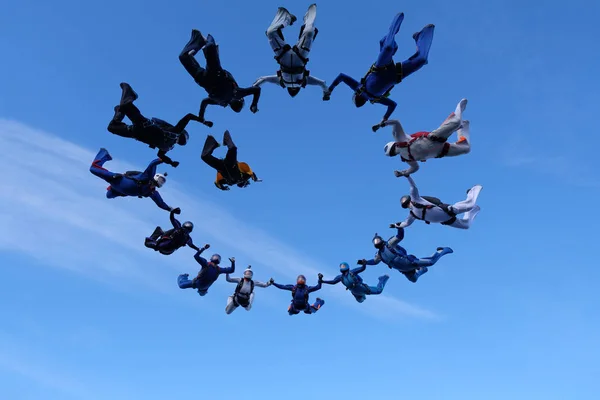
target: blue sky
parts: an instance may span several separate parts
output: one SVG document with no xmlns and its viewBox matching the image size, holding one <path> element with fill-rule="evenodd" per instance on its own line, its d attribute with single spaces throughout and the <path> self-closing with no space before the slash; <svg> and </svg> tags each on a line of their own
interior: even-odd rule
<svg viewBox="0 0 600 400">
<path fill-rule="evenodd" d="M 157 225 L 168 226 L 168 215 L 146 199 L 104 199 L 105 183 L 89 174 L 88 167 L 99 146 L 108 148 L 115 159 L 106 166 L 115 171 L 144 167 L 156 154 L 145 145 L 109 134 L 105 129 L 120 95 L 119 82 L 128 81 L 140 95 L 137 104 L 146 115 L 174 121 L 197 108 L 204 95 L 176 59 L 194 27 L 213 35 L 219 44 L 223 64 L 243 86 L 277 69 L 264 33 L 280 4 L 301 18 L 310 2 L 201 2 L 111 1 L 88 3 L 69 1 L 37 2 L 24 0 L 3 4 L 0 19 L 0 139 L 2 175 L 0 253 L 0 398 L 24 400 L 209 398 L 312 399 L 362 398 L 397 399 L 598 399 L 600 321 L 598 317 L 597 212 L 586 204 L 598 198 L 596 115 L 600 100 L 597 2 L 546 2 L 544 6 L 514 1 L 440 1 L 401 3 L 382 1 L 373 10 L 352 2 L 318 3 L 317 26 L 320 32 L 310 57 L 310 72 L 330 83 L 340 71 L 360 79 L 376 57 L 380 40 L 396 12 L 405 11 L 396 60 L 401 61 L 414 53 L 411 35 L 429 23 L 437 24 L 429 64 L 398 86 L 391 96 L 400 104 L 394 115 L 409 132 L 435 129 L 464 96 L 470 100 L 464 117 L 471 120 L 473 152 L 465 157 L 428 161 L 414 177 L 422 193 L 451 202 L 463 199 L 466 188 L 482 183 L 481 212 L 469 232 L 416 223 L 407 230 L 404 246 L 418 256 L 430 255 L 438 245 L 455 249 L 415 285 L 381 265 L 369 268 L 363 276 L 370 283 L 386 272 L 392 276 L 383 294 L 359 304 L 340 286 L 327 286 L 317 294 L 327 302 L 318 314 L 287 316 L 289 292 L 258 288 L 253 310 L 224 315 L 226 299 L 235 287 L 219 279 L 204 298 L 176 287 L 177 274 L 198 271 L 190 248 L 165 258 L 143 247 L 143 239 Z M 208 243 L 225 258 L 235 255 L 240 270 L 252 263 L 256 279 L 291 283 L 300 272 L 314 285 L 318 271 L 334 277 L 340 262 L 373 256 L 372 233 L 392 234 L 387 225 L 406 217 L 398 202 L 408 185 L 391 174 L 400 162 L 383 157 L 383 146 L 392 137 L 389 128 L 373 134 L 369 128 L 385 113 L 379 105 L 354 109 L 349 89 L 341 85 L 325 104 L 318 89 L 307 89 L 292 100 L 280 87 L 265 86 L 257 114 L 209 108 L 215 126 L 190 125 L 191 144 L 172 153 L 180 168 L 165 167 L 170 179 L 161 192 L 167 203 L 183 208 L 182 218 L 195 222 L 195 243 Z M 219 138 L 228 128 L 239 147 L 239 159 L 248 162 L 264 181 L 244 190 L 220 192 L 213 186 L 214 174 L 199 158 L 203 140 L 210 132 Z M 284 32 L 290 40 L 297 38 L 299 23 Z"/>
</svg>

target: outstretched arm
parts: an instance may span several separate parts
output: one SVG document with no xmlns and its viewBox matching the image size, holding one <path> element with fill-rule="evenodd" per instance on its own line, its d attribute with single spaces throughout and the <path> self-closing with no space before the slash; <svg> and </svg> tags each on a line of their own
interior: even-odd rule
<svg viewBox="0 0 600 400">
<path fill-rule="evenodd" d="M 356 268 L 352 270 L 351 269 L 351 273 L 355 274 L 359 274 L 365 271 L 366 269 L 366 265 L 362 265 L 361 267 Z"/>
<path fill-rule="evenodd" d="M 204 250 L 204 248 L 203 248 L 199 250 L 198 250 L 194 256 L 194 258 L 202 267 L 206 267 L 208 264 L 206 259 L 202 257 L 201 258 L 201 254 Z"/>
<path fill-rule="evenodd" d="M 387 110 L 382 120 L 382 122 L 383 122 L 387 121 L 395 109 L 397 105 L 397 103 L 392 100 L 388 98 L 383 98 L 378 101 L 378 102 L 383 105 L 387 106 Z"/>
<path fill-rule="evenodd" d="M 398 224 L 394 224 L 394 227 L 399 228 L 405 228 L 411 225 L 415 220 L 415 218 L 411 215 L 413 214 L 409 214 L 409 216 L 402 222 Z"/>
<path fill-rule="evenodd" d="M 220 274 L 224 273 L 229 274 L 235 272 L 235 257 L 234 259 L 233 257 L 229 259 L 231 263 L 231 266 L 228 268 L 218 267 L 218 271 Z"/>
<path fill-rule="evenodd" d="M 190 237 L 187 242 L 186 245 L 193 249 L 197 251 L 202 251 L 202 249 L 198 248 L 193 242 L 192 238 Z"/>
<path fill-rule="evenodd" d="M 395 236 L 388 241 L 388 245 L 393 246 L 397 245 L 399 243 L 403 240 L 404 236 L 404 229 L 398 227 L 396 236 Z"/>
<path fill-rule="evenodd" d="M 231 278 L 229 273 L 227 273 L 226 276 L 226 280 L 227 282 L 236 283 L 236 284 L 239 283 L 242 278 Z"/>
<path fill-rule="evenodd" d="M 250 108 L 252 112 L 256 112 L 257 111 L 257 107 L 261 92 L 261 88 L 257 86 L 251 86 L 253 87 L 245 88 L 238 88 L 237 91 L 242 96 L 240 97 L 245 97 L 251 95 L 253 96 L 252 102 L 250 106 Z"/>
<path fill-rule="evenodd" d="M 416 161 L 406 161 L 406 162 L 409 166 L 410 167 L 406 169 L 401 171 L 395 170 L 393 174 L 397 177 L 403 177 L 401 176 L 407 177 L 420 169 L 419 163 Z"/>
<path fill-rule="evenodd" d="M 264 283 L 265 282 L 256 281 L 255 279 L 254 283 L 256 287 L 265 288 L 270 286 L 271 284 L 270 282 Z"/>
<path fill-rule="evenodd" d="M 166 151 L 162 150 L 159 150 L 157 154 L 158 157 L 165 163 L 174 167 L 176 167 L 180 164 L 178 163 L 180 162 L 174 161 L 168 156 L 167 157 Z"/>
<path fill-rule="evenodd" d="M 382 261 L 380 256 L 379 253 L 376 253 L 375 257 L 373 259 L 369 260 L 363 259 L 358 261 L 358 264 L 362 264 L 363 266 L 370 265 L 376 265 L 380 263 Z"/>
<path fill-rule="evenodd" d="M 279 289 L 284 290 L 292 291 L 294 287 L 294 285 L 282 285 L 275 282 L 273 282 L 272 285 Z"/>
<path fill-rule="evenodd" d="M 329 280 L 322 280 L 322 283 L 333 285 L 337 284 L 337 283 L 341 282 L 342 275 L 339 275 L 334 278 L 335 279 Z"/>
<path fill-rule="evenodd" d="M 322 287 L 322 280 L 319 280 L 318 284 L 314 286 L 309 286 L 307 289 L 308 293 L 311 293 L 320 290 Z"/>
<path fill-rule="evenodd" d="M 343 83 L 350 87 L 353 91 L 355 91 L 359 88 L 360 84 L 355 80 L 346 74 L 340 73 L 328 88 L 328 91 L 331 92 L 341 83 Z"/>
<path fill-rule="evenodd" d="M 181 223 L 176 219 L 174 215 L 179 213 L 182 211 L 178 208 L 175 208 L 170 211 L 170 220 L 174 228 L 177 229 L 181 228 Z"/>
<path fill-rule="evenodd" d="M 307 78 L 307 85 L 316 86 L 317 86 L 321 87 L 324 92 L 327 92 L 329 89 L 325 81 L 321 80 L 316 77 L 309 75 Z"/>
<path fill-rule="evenodd" d="M 207 98 L 203 99 L 201 103 L 199 112 L 198 117 L 199 121 L 205 124 L 210 127 L 212 126 L 212 122 L 208 121 L 205 120 L 205 115 L 206 109 L 208 105 L 218 105 L 218 103 L 213 100 L 212 99 L 207 97 Z"/>
<path fill-rule="evenodd" d="M 154 190 L 149 196 L 155 203 L 158 207 L 166 211 L 172 211 L 172 208 L 166 204 L 160 195 L 158 191 Z"/>
<path fill-rule="evenodd" d="M 264 76 L 259 78 L 254 82 L 253 86 L 258 87 L 259 87 L 265 83 L 268 83 L 279 84 L 279 77 L 276 75 L 272 75 L 268 76 Z"/>
<path fill-rule="evenodd" d="M 413 179 L 409 176 L 406 177 L 409 183 L 410 187 L 410 193 L 411 201 L 415 201 L 416 202 L 420 200 L 420 195 L 415 183 Z"/>
<path fill-rule="evenodd" d="M 192 120 L 196 121 L 201 122 L 199 117 L 191 113 L 188 113 L 178 122 L 172 130 L 172 132 L 176 133 L 180 133 L 187 127 L 188 123 Z"/>
<path fill-rule="evenodd" d="M 405 132 L 399 120 L 385 120 L 382 125 L 385 127 L 386 126 L 392 126 L 392 131 L 393 137 L 395 141 L 400 142 L 408 141 L 411 139 Z"/>
<path fill-rule="evenodd" d="M 162 162 L 164 161 L 159 158 L 157 158 L 150 162 L 150 163 L 145 170 L 142 175 L 142 180 L 146 178 L 147 179 L 153 179 L 155 174 L 156 174 L 156 169 L 159 164 L 164 163 Z"/>
</svg>

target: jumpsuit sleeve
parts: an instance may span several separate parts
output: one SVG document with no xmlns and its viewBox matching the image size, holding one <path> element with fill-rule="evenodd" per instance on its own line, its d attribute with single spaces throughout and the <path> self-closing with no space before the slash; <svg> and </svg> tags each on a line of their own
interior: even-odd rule
<svg viewBox="0 0 600 400">
<path fill-rule="evenodd" d="M 189 237 L 188 242 L 187 240 L 186 245 L 193 249 L 197 251 L 198 251 L 202 250 L 200 249 L 196 246 L 195 245 L 191 237 Z"/>
<path fill-rule="evenodd" d="M 277 287 L 278 289 L 292 291 L 294 286 L 295 285 L 282 285 L 275 282 L 273 282 L 273 286 Z"/>
<path fill-rule="evenodd" d="M 411 215 L 413 214 L 409 214 L 409 216 L 398 226 L 401 228 L 405 228 L 411 225 L 415 220 L 415 218 Z"/>
<path fill-rule="evenodd" d="M 228 272 L 226 275 L 226 281 L 232 283 L 239 283 L 241 278 L 231 278 Z"/>
<path fill-rule="evenodd" d="M 416 202 L 422 202 L 423 200 L 420 196 L 418 189 L 415 184 L 414 180 L 409 176 L 407 176 L 407 179 L 409 183 L 410 187 L 410 193 L 411 201 Z"/>
<path fill-rule="evenodd" d="M 341 282 L 342 275 L 339 275 L 334 278 L 335 279 L 329 280 L 322 280 L 322 283 L 333 285 L 337 284 L 337 283 Z"/>
<path fill-rule="evenodd" d="M 159 150 L 157 154 L 158 158 L 159 158 L 164 162 L 167 164 L 172 165 L 173 165 L 173 160 L 166 154 L 167 152 L 163 150 Z"/>
<path fill-rule="evenodd" d="M 393 246 L 397 245 L 399 243 L 403 240 L 404 236 L 404 229 L 402 228 L 397 228 L 397 232 L 396 236 L 395 236 L 388 241 L 388 245 Z"/>
<path fill-rule="evenodd" d="M 201 103 L 199 112 L 198 117 L 201 121 L 205 121 L 205 115 L 206 109 L 208 105 L 218 105 L 218 103 L 213 100 L 209 98 L 204 98 Z"/>
<path fill-rule="evenodd" d="M 171 210 L 170 215 L 170 220 L 174 228 L 177 229 L 181 228 L 181 223 L 175 218 L 175 214 L 173 210 Z"/>
<path fill-rule="evenodd" d="M 410 136 L 406 134 L 399 120 L 386 120 L 383 124 L 383 126 L 392 126 L 392 133 L 394 140 L 398 142 L 408 141 L 412 138 Z"/>
<path fill-rule="evenodd" d="M 366 265 L 376 265 L 380 263 L 381 262 L 381 258 L 378 252 L 375 257 L 372 259 L 367 261 Z"/>
<path fill-rule="evenodd" d="M 359 274 L 365 271 L 366 270 L 366 266 L 363 265 L 363 266 L 356 268 L 350 271 L 354 274 Z"/>
<path fill-rule="evenodd" d="M 310 293 L 320 290 L 322 287 L 322 282 L 319 282 L 317 285 L 313 286 L 309 286 L 307 290 L 309 294 Z"/>
<path fill-rule="evenodd" d="M 279 77 L 276 75 L 272 75 L 268 76 L 264 76 L 259 78 L 254 82 L 253 86 L 258 87 L 265 83 L 269 83 L 278 84 L 279 82 Z"/>
<path fill-rule="evenodd" d="M 342 82 L 348 86 L 354 91 L 355 91 L 359 88 L 360 84 L 355 80 L 349 76 L 343 73 L 340 73 L 332 83 L 329 87 L 329 91 L 331 92 L 336 87 Z"/>
<path fill-rule="evenodd" d="M 189 113 L 183 117 L 175 126 L 171 131 L 175 133 L 181 133 L 187 126 L 191 120 L 195 120 L 199 119 L 198 117 L 193 114 Z"/>
<path fill-rule="evenodd" d="M 231 273 L 235 272 L 235 264 L 232 264 L 230 267 L 226 268 L 221 267 L 217 267 L 219 274 L 223 274 L 223 273 L 227 274 L 231 274 Z"/>
<path fill-rule="evenodd" d="M 147 178 L 148 179 L 153 179 L 155 174 L 156 174 L 156 169 L 159 164 L 163 163 L 164 162 L 160 158 L 156 158 L 158 159 L 153 160 L 147 167 L 145 171 L 143 172 L 141 180 L 143 180 L 146 176 Z"/>
<path fill-rule="evenodd" d="M 253 86 L 249 88 L 238 88 L 237 91 L 242 96 L 240 97 L 245 97 L 251 95 L 253 96 L 251 106 L 257 106 L 258 104 L 261 92 L 261 88 L 257 86 Z"/>
<path fill-rule="evenodd" d="M 195 260 L 203 267 L 207 267 L 208 265 L 207 260 L 201 256 L 202 251 L 197 251 L 197 252 L 194 256 Z"/>
<path fill-rule="evenodd" d="M 164 201 L 160 195 L 158 191 L 154 190 L 149 196 L 155 203 L 158 207 L 162 209 L 167 211 L 171 211 L 171 207 L 168 206 Z"/>
<path fill-rule="evenodd" d="M 327 92 L 328 90 L 328 86 L 327 86 L 325 81 L 319 79 L 311 75 L 310 74 L 307 78 L 307 85 L 318 86 L 320 86 L 324 92 Z"/>
<path fill-rule="evenodd" d="M 387 106 L 387 110 L 383 118 L 383 121 L 387 121 L 395 109 L 397 105 L 397 103 L 392 100 L 388 98 L 383 98 L 378 101 L 378 102 L 383 105 Z"/>
<path fill-rule="evenodd" d="M 412 174 L 420 169 L 419 163 L 416 161 L 407 161 L 407 163 L 409 166 L 410 167 L 405 170 L 401 172 L 403 172 L 407 175 L 408 175 Z"/>
<path fill-rule="evenodd" d="M 271 285 L 268 283 L 266 283 L 258 281 L 254 281 L 254 285 L 257 287 L 264 288 L 268 287 Z"/>
</svg>

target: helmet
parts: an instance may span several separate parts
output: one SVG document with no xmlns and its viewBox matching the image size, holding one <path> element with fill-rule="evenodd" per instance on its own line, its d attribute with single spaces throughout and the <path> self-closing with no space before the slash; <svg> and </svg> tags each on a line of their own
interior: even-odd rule
<svg viewBox="0 0 600 400">
<path fill-rule="evenodd" d="M 345 262 L 342 262 L 340 265 L 340 272 L 344 273 L 348 271 L 349 271 L 349 264 Z"/>
<path fill-rule="evenodd" d="M 185 130 L 183 130 L 179 135 L 177 141 L 178 144 L 182 146 L 185 146 L 189 140 L 189 133 Z"/>
<path fill-rule="evenodd" d="M 165 172 L 164 174 L 157 173 L 154 177 L 154 181 L 157 187 L 161 187 L 166 183 L 166 179 L 167 173 Z"/>
<path fill-rule="evenodd" d="M 241 112 L 244 106 L 245 102 L 243 98 L 241 99 L 235 99 L 231 101 L 229 105 L 232 110 L 237 113 Z"/>
<path fill-rule="evenodd" d="M 182 224 L 183 229 L 187 231 L 188 232 L 192 232 L 193 228 L 193 223 L 189 221 L 187 221 Z"/>
<path fill-rule="evenodd" d="M 300 88 L 296 87 L 290 87 L 286 89 L 288 90 L 287 91 L 291 97 L 295 97 L 300 91 Z"/>
<path fill-rule="evenodd" d="M 365 97 L 361 94 L 359 94 L 355 92 L 353 95 L 352 100 L 356 107 L 359 108 L 365 105 L 367 101 L 366 97 Z"/>
<path fill-rule="evenodd" d="M 251 270 L 251 266 L 247 266 L 249 267 L 244 271 L 243 277 L 246 279 L 252 279 L 253 275 L 253 271 Z"/>
<path fill-rule="evenodd" d="M 404 195 L 400 200 L 400 201 L 402 208 L 406 208 L 405 209 L 409 207 L 411 200 L 409 195 Z"/>
<path fill-rule="evenodd" d="M 384 149 L 385 155 L 388 156 L 392 157 L 396 155 L 395 147 L 395 143 L 397 142 L 389 142 L 385 145 Z"/>
<path fill-rule="evenodd" d="M 378 249 L 383 247 L 385 244 L 385 242 L 381 236 L 380 236 L 376 233 L 374 236 L 373 240 L 372 240 L 374 247 L 378 248 Z"/>
<path fill-rule="evenodd" d="M 210 261 L 214 263 L 215 264 L 219 264 L 221 261 L 221 256 L 218 254 L 213 254 L 211 257 Z"/>
<path fill-rule="evenodd" d="M 304 275 L 299 275 L 297 278 L 297 284 L 302 285 L 304 285 L 306 283 L 306 279 Z"/>
</svg>

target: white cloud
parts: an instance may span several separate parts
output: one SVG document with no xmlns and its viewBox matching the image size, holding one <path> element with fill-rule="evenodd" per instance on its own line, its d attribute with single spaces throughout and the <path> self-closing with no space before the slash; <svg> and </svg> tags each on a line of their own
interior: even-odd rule
<svg viewBox="0 0 600 400">
<path fill-rule="evenodd" d="M 104 190 L 107 184 L 89 173 L 89 166 L 96 152 L 17 122 L 0 119 L 0 147 L 5 153 L 0 159 L 0 169 L 3 174 L 3 190 L 0 196 L 0 206 L 5 212 L 0 215 L 0 223 L 4 228 L 0 233 L 0 249 L 27 254 L 47 265 L 71 270 L 109 283 L 134 278 L 136 285 L 163 292 L 174 292 L 176 274 L 164 267 L 180 272 L 184 270 L 192 273 L 199 267 L 191 259 L 191 250 L 183 249 L 171 256 L 161 256 L 143 246 L 143 238 L 152 232 L 155 226 L 168 224 L 167 213 L 159 210 L 151 200 L 133 198 L 105 199 Z M 243 255 L 245 264 L 261 265 L 292 282 L 299 273 L 307 275 L 309 282 L 316 279 L 317 272 L 327 269 L 317 261 L 269 235 L 236 219 L 222 207 L 207 201 L 192 198 L 179 190 L 175 179 L 171 179 L 161 191 L 167 203 L 178 204 L 195 224 L 196 237 L 208 238 L 213 247 L 231 249 L 232 253 Z M 326 292 L 326 298 L 334 297 L 348 306 L 377 318 L 396 318 L 400 315 L 429 319 L 437 318 L 432 312 L 385 295 L 371 296 L 367 302 L 359 304 L 346 292 L 337 287 Z M 113 159 L 106 167 L 118 172 L 140 168 Z"/>
</svg>

